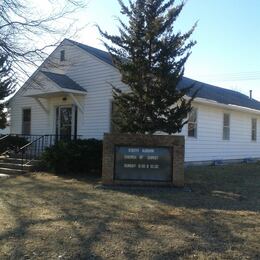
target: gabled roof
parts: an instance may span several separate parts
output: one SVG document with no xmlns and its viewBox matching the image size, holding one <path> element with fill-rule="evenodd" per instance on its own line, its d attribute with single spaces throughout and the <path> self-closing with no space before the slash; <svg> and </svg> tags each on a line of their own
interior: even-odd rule
<svg viewBox="0 0 260 260">
<path fill-rule="evenodd" d="M 63 74 L 59 74 L 45 71 L 41 71 L 41 73 L 42 73 L 48 77 L 51 80 L 56 83 L 56 84 L 62 88 L 67 89 L 73 90 L 82 91 L 86 92 L 86 90 L 70 78 L 67 76 Z"/>
<path fill-rule="evenodd" d="M 110 65 L 114 66 L 111 55 L 107 52 L 90 46 L 74 41 L 73 41 L 69 39 L 65 39 L 69 41 L 71 41 L 70 42 L 84 50 L 93 55 L 99 59 L 109 64 Z"/>
<path fill-rule="evenodd" d="M 180 83 L 178 87 L 180 89 L 194 84 L 194 86 L 190 92 L 190 97 L 198 88 L 199 90 L 196 96 L 198 98 L 202 98 L 215 101 L 219 103 L 229 105 L 229 104 L 244 107 L 253 109 L 260 110 L 260 102 L 256 100 L 252 99 L 245 95 L 239 92 L 219 87 L 204 83 L 188 78 L 184 77 Z M 69 41 L 86 51 L 103 61 L 110 65 L 114 66 L 111 55 L 109 53 L 93 47 L 67 39 Z"/>
</svg>

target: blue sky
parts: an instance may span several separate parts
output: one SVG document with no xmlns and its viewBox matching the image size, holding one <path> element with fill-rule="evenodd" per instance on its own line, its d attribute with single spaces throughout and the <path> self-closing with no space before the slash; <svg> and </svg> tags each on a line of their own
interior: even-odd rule
<svg viewBox="0 0 260 260">
<path fill-rule="evenodd" d="M 176 31 L 186 32 L 198 19 L 198 25 L 192 38 L 197 41 L 197 45 L 193 49 L 192 55 L 186 65 L 185 75 L 194 79 L 239 91 L 247 95 L 252 88 L 254 97 L 260 100 L 260 35 L 259 31 L 260 25 L 260 0 L 188 0 L 185 7 L 176 24 Z M 99 40 L 100 36 L 93 24 L 98 24 L 101 28 L 106 30 L 111 33 L 117 33 L 117 23 L 115 16 L 121 16 L 119 5 L 116 0 L 88 0 L 88 7 L 78 16 L 80 25 L 88 24 L 75 40 L 100 48 L 104 48 Z"/>
</svg>

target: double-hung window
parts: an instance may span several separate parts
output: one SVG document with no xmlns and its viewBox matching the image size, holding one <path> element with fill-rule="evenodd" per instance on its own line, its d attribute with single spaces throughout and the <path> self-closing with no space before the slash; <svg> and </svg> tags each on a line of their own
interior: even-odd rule
<svg viewBox="0 0 260 260">
<path fill-rule="evenodd" d="M 23 108 L 22 119 L 22 134 L 26 135 L 30 135 L 31 133 L 31 110 L 30 108 L 26 109 L 28 108 L 24 109 Z"/>
<path fill-rule="evenodd" d="M 256 141 L 257 139 L 257 119 L 253 118 L 252 117 L 251 124 L 251 139 L 252 141 Z"/>
<path fill-rule="evenodd" d="M 189 114 L 188 123 L 188 136 L 191 137 L 197 138 L 197 108 L 193 108 Z"/>
<path fill-rule="evenodd" d="M 224 113 L 223 120 L 223 140 L 230 140 L 230 114 L 226 113 Z"/>
</svg>

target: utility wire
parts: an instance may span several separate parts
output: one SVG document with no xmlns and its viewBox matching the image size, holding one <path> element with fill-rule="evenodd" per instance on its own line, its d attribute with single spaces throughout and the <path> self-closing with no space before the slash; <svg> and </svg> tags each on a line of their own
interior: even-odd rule
<svg viewBox="0 0 260 260">
<path fill-rule="evenodd" d="M 254 71 L 250 72 L 241 72 L 231 73 L 213 74 L 206 74 L 196 75 L 196 77 L 202 78 L 205 80 L 213 80 L 217 82 L 224 81 L 243 81 L 256 80 L 260 80 L 260 71 Z"/>
</svg>

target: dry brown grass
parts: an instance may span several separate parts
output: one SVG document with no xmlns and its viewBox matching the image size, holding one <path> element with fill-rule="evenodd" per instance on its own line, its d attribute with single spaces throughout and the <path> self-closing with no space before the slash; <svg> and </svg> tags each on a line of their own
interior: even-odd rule
<svg viewBox="0 0 260 260">
<path fill-rule="evenodd" d="M 190 168 L 186 170 L 186 179 L 193 192 L 188 192 L 167 188 L 131 188 L 103 189 L 95 179 L 80 179 L 66 178 L 44 173 L 30 174 L 23 176 L 14 176 L 8 179 L 0 179 L 0 259 L 131 259 L 260 259 L 260 252 L 260 197 L 260 164 L 217 167 L 202 167 Z"/>
</svg>

